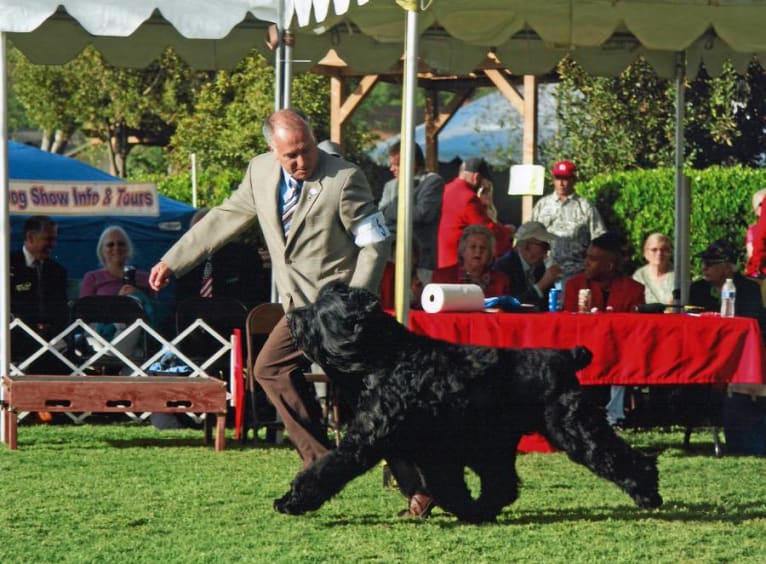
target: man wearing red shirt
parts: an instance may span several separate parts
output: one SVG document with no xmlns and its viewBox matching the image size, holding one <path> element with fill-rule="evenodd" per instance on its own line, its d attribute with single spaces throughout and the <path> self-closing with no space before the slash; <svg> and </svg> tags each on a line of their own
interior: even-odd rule
<svg viewBox="0 0 766 564">
<path fill-rule="evenodd" d="M 622 253 L 620 238 L 612 233 L 607 232 L 592 240 L 586 251 L 583 272 L 572 277 L 566 282 L 563 310 L 578 312 L 578 294 L 581 289 L 591 289 L 591 306 L 599 311 L 634 312 L 638 306 L 645 303 L 645 287 L 621 271 Z M 625 412 L 624 407 L 625 387 L 613 385 L 610 389 L 610 399 L 606 407 L 608 423 L 616 428 L 621 428 L 624 423 Z"/>
<path fill-rule="evenodd" d="M 469 158 L 462 162 L 458 176 L 444 187 L 442 202 L 442 208 L 438 231 L 438 268 L 450 267 L 458 264 L 458 242 L 465 227 L 469 225 L 478 224 L 485 226 L 493 232 L 495 237 L 495 258 L 510 250 L 513 232 L 510 227 L 494 222 L 488 215 L 476 192 L 484 179 L 490 180 L 489 166 L 482 158 Z"/>
<path fill-rule="evenodd" d="M 621 257 L 620 238 L 608 232 L 592 240 L 586 252 L 583 272 L 572 277 L 566 282 L 563 310 L 578 312 L 578 294 L 581 289 L 591 289 L 591 307 L 600 311 L 635 312 L 638 305 L 644 304 L 644 286 L 623 273 L 621 269 Z"/>
</svg>

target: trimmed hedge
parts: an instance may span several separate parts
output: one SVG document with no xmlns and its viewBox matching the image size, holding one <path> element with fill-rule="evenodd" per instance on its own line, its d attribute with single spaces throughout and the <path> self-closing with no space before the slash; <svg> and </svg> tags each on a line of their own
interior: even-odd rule
<svg viewBox="0 0 766 564">
<path fill-rule="evenodd" d="M 587 181 L 578 182 L 576 190 L 582 196 L 595 202 L 608 228 L 624 235 L 628 239 L 630 257 L 635 266 L 643 264 L 642 247 L 645 236 L 656 231 L 674 237 L 675 184 L 674 169 L 654 169 L 601 174 Z M 747 226 L 755 221 L 751 205 L 752 193 L 766 186 L 766 169 L 715 166 L 704 170 L 687 170 L 685 174 L 691 178 L 690 244 L 692 256 L 700 252 L 712 241 L 723 238 L 730 241 L 741 249 L 739 265 L 743 264 L 745 253 L 744 239 Z M 699 269 L 692 261 L 692 273 Z"/>
</svg>

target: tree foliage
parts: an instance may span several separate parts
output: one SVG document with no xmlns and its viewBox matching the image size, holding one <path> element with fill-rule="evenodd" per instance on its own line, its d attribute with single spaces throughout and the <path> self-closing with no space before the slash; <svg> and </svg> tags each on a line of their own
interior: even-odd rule
<svg viewBox="0 0 766 564">
<path fill-rule="evenodd" d="M 576 63 L 565 59 L 557 68 L 561 82 L 557 91 L 561 129 L 559 136 L 546 151 L 546 156 L 551 159 L 566 157 L 575 159 L 583 176 L 589 177 L 600 172 L 672 166 L 674 157 L 675 88 L 673 82 L 658 77 L 649 64 L 640 59 L 615 78 L 589 76 Z M 766 109 L 766 75 L 762 66 L 751 64 L 745 77 L 738 75 L 730 64 L 726 64 L 720 76 L 712 79 L 703 72 L 698 78 L 685 83 L 686 164 L 698 168 L 719 164 L 756 164 L 762 158 Z"/>
<path fill-rule="evenodd" d="M 63 153 L 72 134 L 79 129 L 89 138 L 99 140 L 109 148 L 112 172 L 121 176 L 127 175 L 126 161 L 129 153 L 135 145 L 166 145 L 178 120 L 190 111 L 196 86 L 201 77 L 193 72 L 169 50 L 158 60 L 143 69 L 116 68 L 106 64 L 95 49 L 88 47 L 72 62 L 59 66 L 34 65 L 17 52 L 14 53 L 13 89 L 16 95 L 25 108 L 30 119 L 41 127 L 44 133 L 43 149 Z"/>
<path fill-rule="evenodd" d="M 674 215 L 671 211 L 674 205 L 675 177 L 673 168 L 660 168 L 651 170 L 637 170 L 602 173 L 577 185 L 577 192 L 596 204 L 609 230 L 625 235 L 630 249 L 629 253 L 634 265 L 643 264 L 642 247 L 645 237 L 653 232 L 661 232 L 674 237 Z M 716 165 L 702 170 L 688 169 L 684 171 L 691 181 L 690 250 L 693 255 L 702 251 L 711 241 L 725 238 L 740 249 L 740 259 L 744 258 L 744 238 L 748 224 L 755 221 L 751 206 L 751 195 L 766 185 L 766 169 L 740 166 L 725 167 Z"/>
<path fill-rule="evenodd" d="M 274 72 L 262 55 L 254 52 L 232 70 L 218 72 L 214 79 L 202 85 L 194 105 L 194 110 L 179 120 L 177 129 L 171 140 L 169 158 L 173 171 L 180 174 L 189 169 L 191 153 L 195 153 L 197 166 L 200 171 L 200 199 L 211 205 L 217 203 L 237 185 L 232 179 L 240 180 L 248 162 L 254 155 L 268 150 L 261 131 L 264 121 L 274 110 Z M 312 123 L 318 141 L 329 137 L 329 82 L 327 78 L 316 74 L 306 73 L 294 77 L 292 85 L 291 106 L 304 112 Z M 371 139 L 364 124 L 357 123 L 346 124 L 344 128 L 346 157 L 355 162 L 363 163 L 367 158 L 362 151 Z M 228 186 L 217 185 L 224 180 L 230 181 Z"/>
</svg>

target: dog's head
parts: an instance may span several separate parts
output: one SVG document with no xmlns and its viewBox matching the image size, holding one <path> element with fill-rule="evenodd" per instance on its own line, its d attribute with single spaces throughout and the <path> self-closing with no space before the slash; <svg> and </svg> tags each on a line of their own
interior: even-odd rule
<svg viewBox="0 0 766 564">
<path fill-rule="evenodd" d="M 350 370 L 349 362 L 358 362 L 364 351 L 361 341 L 371 318 L 376 317 L 385 321 L 395 321 L 382 311 L 375 295 L 361 288 L 351 288 L 343 282 L 329 282 L 320 290 L 314 303 L 295 309 L 288 313 L 288 326 L 298 348 L 314 361 L 325 367 L 341 367 L 345 370 Z"/>
</svg>

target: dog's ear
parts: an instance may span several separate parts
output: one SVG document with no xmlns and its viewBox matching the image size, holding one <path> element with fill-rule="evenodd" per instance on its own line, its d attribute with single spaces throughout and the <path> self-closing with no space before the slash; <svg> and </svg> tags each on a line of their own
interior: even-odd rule
<svg viewBox="0 0 766 564">
<path fill-rule="evenodd" d="M 571 350 L 574 365 L 576 370 L 579 370 L 589 365 L 592 360 L 593 355 L 590 350 L 583 346 L 579 346 L 572 349 Z"/>
</svg>

